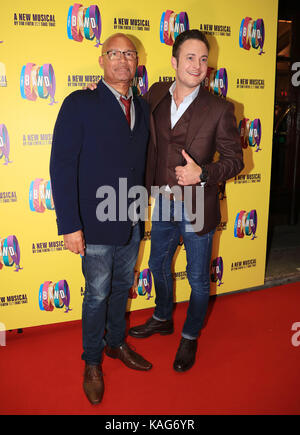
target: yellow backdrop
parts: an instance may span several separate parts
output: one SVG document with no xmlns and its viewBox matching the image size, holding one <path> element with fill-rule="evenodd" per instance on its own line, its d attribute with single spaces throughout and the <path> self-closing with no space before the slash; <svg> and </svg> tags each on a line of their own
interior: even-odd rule
<svg viewBox="0 0 300 435">
<path fill-rule="evenodd" d="M 53 0 L 49 2 L 15 0 L 14 4 L 6 3 L 1 7 L 0 24 L 0 217 L 0 321 L 6 329 L 11 329 L 80 319 L 84 282 L 81 272 L 81 258 L 64 250 L 62 238 L 58 236 L 49 180 L 49 161 L 53 128 L 60 106 L 67 95 L 92 81 L 97 82 L 102 75 L 98 62 L 102 42 L 112 33 L 123 32 L 132 37 L 138 48 L 140 69 L 136 83 L 143 94 L 147 86 L 146 74 L 149 86 L 159 80 L 172 80 L 175 75 L 170 63 L 172 36 L 188 27 L 202 30 L 207 34 L 211 47 L 209 59 L 210 75 L 205 82 L 211 91 L 219 94 L 235 104 L 237 122 L 241 127 L 241 138 L 244 148 L 245 167 L 240 176 L 227 182 L 225 191 L 220 187 L 222 221 L 216 232 L 213 244 L 211 294 L 231 292 L 263 284 L 265 269 L 272 141 L 276 48 L 277 0 L 254 0 L 245 4 L 236 0 L 207 2 L 153 0 L 149 3 L 101 0 L 98 4 L 85 3 L 81 5 L 64 0 Z M 179 245 L 174 264 L 175 301 L 183 301 L 189 299 L 190 289 L 185 273 L 186 261 L 184 248 Z M 155 287 L 141 286 L 132 289 L 127 309 L 134 310 L 154 306 Z M 138 272 L 147 269 L 150 249 L 151 228 L 148 223 L 137 266 Z M 49 294 L 55 296 L 55 309 L 47 311 L 53 300 Z"/>
</svg>

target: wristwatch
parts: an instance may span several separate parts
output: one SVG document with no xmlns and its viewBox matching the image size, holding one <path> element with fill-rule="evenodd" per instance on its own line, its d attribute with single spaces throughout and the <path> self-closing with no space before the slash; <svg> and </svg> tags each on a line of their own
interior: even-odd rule
<svg viewBox="0 0 300 435">
<path fill-rule="evenodd" d="M 201 165 L 203 166 L 200 166 L 202 170 L 202 171 L 199 178 L 200 178 L 200 182 L 205 182 L 203 183 L 207 182 L 208 176 L 208 171 L 205 165 Z"/>
</svg>

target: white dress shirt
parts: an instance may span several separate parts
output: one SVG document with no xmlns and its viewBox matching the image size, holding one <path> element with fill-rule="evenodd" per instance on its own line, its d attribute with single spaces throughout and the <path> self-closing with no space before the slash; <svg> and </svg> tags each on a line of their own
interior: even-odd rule
<svg viewBox="0 0 300 435">
<path fill-rule="evenodd" d="M 177 109 L 176 103 L 175 103 L 173 94 L 176 87 L 176 80 L 171 86 L 169 90 L 170 93 L 172 98 L 171 107 L 171 127 L 172 129 L 190 105 L 195 99 L 199 93 L 200 85 L 192 92 L 184 98 L 178 108 Z"/>
<path fill-rule="evenodd" d="M 172 129 L 190 105 L 195 99 L 199 93 L 200 85 L 192 92 L 184 98 L 178 108 L 177 109 L 176 103 L 175 103 L 173 94 L 176 87 L 176 80 L 171 86 L 169 89 L 172 98 L 171 105 L 171 127 Z M 169 185 L 166 186 L 166 191 L 170 192 L 171 190 Z"/>
</svg>

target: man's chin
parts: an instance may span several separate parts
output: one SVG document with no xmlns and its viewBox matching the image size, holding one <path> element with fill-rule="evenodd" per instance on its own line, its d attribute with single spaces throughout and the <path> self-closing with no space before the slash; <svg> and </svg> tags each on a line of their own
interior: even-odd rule
<svg viewBox="0 0 300 435">
<path fill-rule="evenodd" d="M 115 78 L 119 81 L 124 82 L 130 82 L 133 78 L 135 76 L 131 77 L 130 75 L 126 74 L 121 74 L 119 75 Z"/>
<path fill-rule="evenodd" d="M 192 89 L 196 88 L 197 87 L 201 84 L 202 80 L 192 80 L 194 81 L 190 81 L 187 83 L 187 87 L 191 88 Z"/>
</svg>

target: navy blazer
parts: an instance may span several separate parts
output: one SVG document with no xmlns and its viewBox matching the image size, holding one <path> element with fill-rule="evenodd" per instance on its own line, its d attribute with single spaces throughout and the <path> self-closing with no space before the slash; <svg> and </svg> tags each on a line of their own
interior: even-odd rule
<svg viewBox="0 0 300 435">
<path fill-rule="evenodd" d="M 75 91 L 65 98 L 58 115 L 54 130 L 50 164 L 51 185 L 57 218 L 58 234 L 67 234 L 82 229 L 84 234 L 86 243 L 94 244 L 123 245 L 128 242 L 132 226 L 132 222 L 128 219 L 124 221 L 119 220 L 100 222 L 96 215 L 96 210 L 101 200 L 95 197 L 99 186 L 110 186 L 115 189 L 117 204 L 119 192 L 119 178 L 126 178 L 128 190 L 133 186 L 145 184 L 145 166 L 149 133 L 149 113 L 148 104 L 140 97 L 133 97 L 135 108 L 135 127 L 131 131 L 123 111 L 116 98 L 106 85 L 99 81 L 96 91 L 86 90 Z"/>
</svg>

